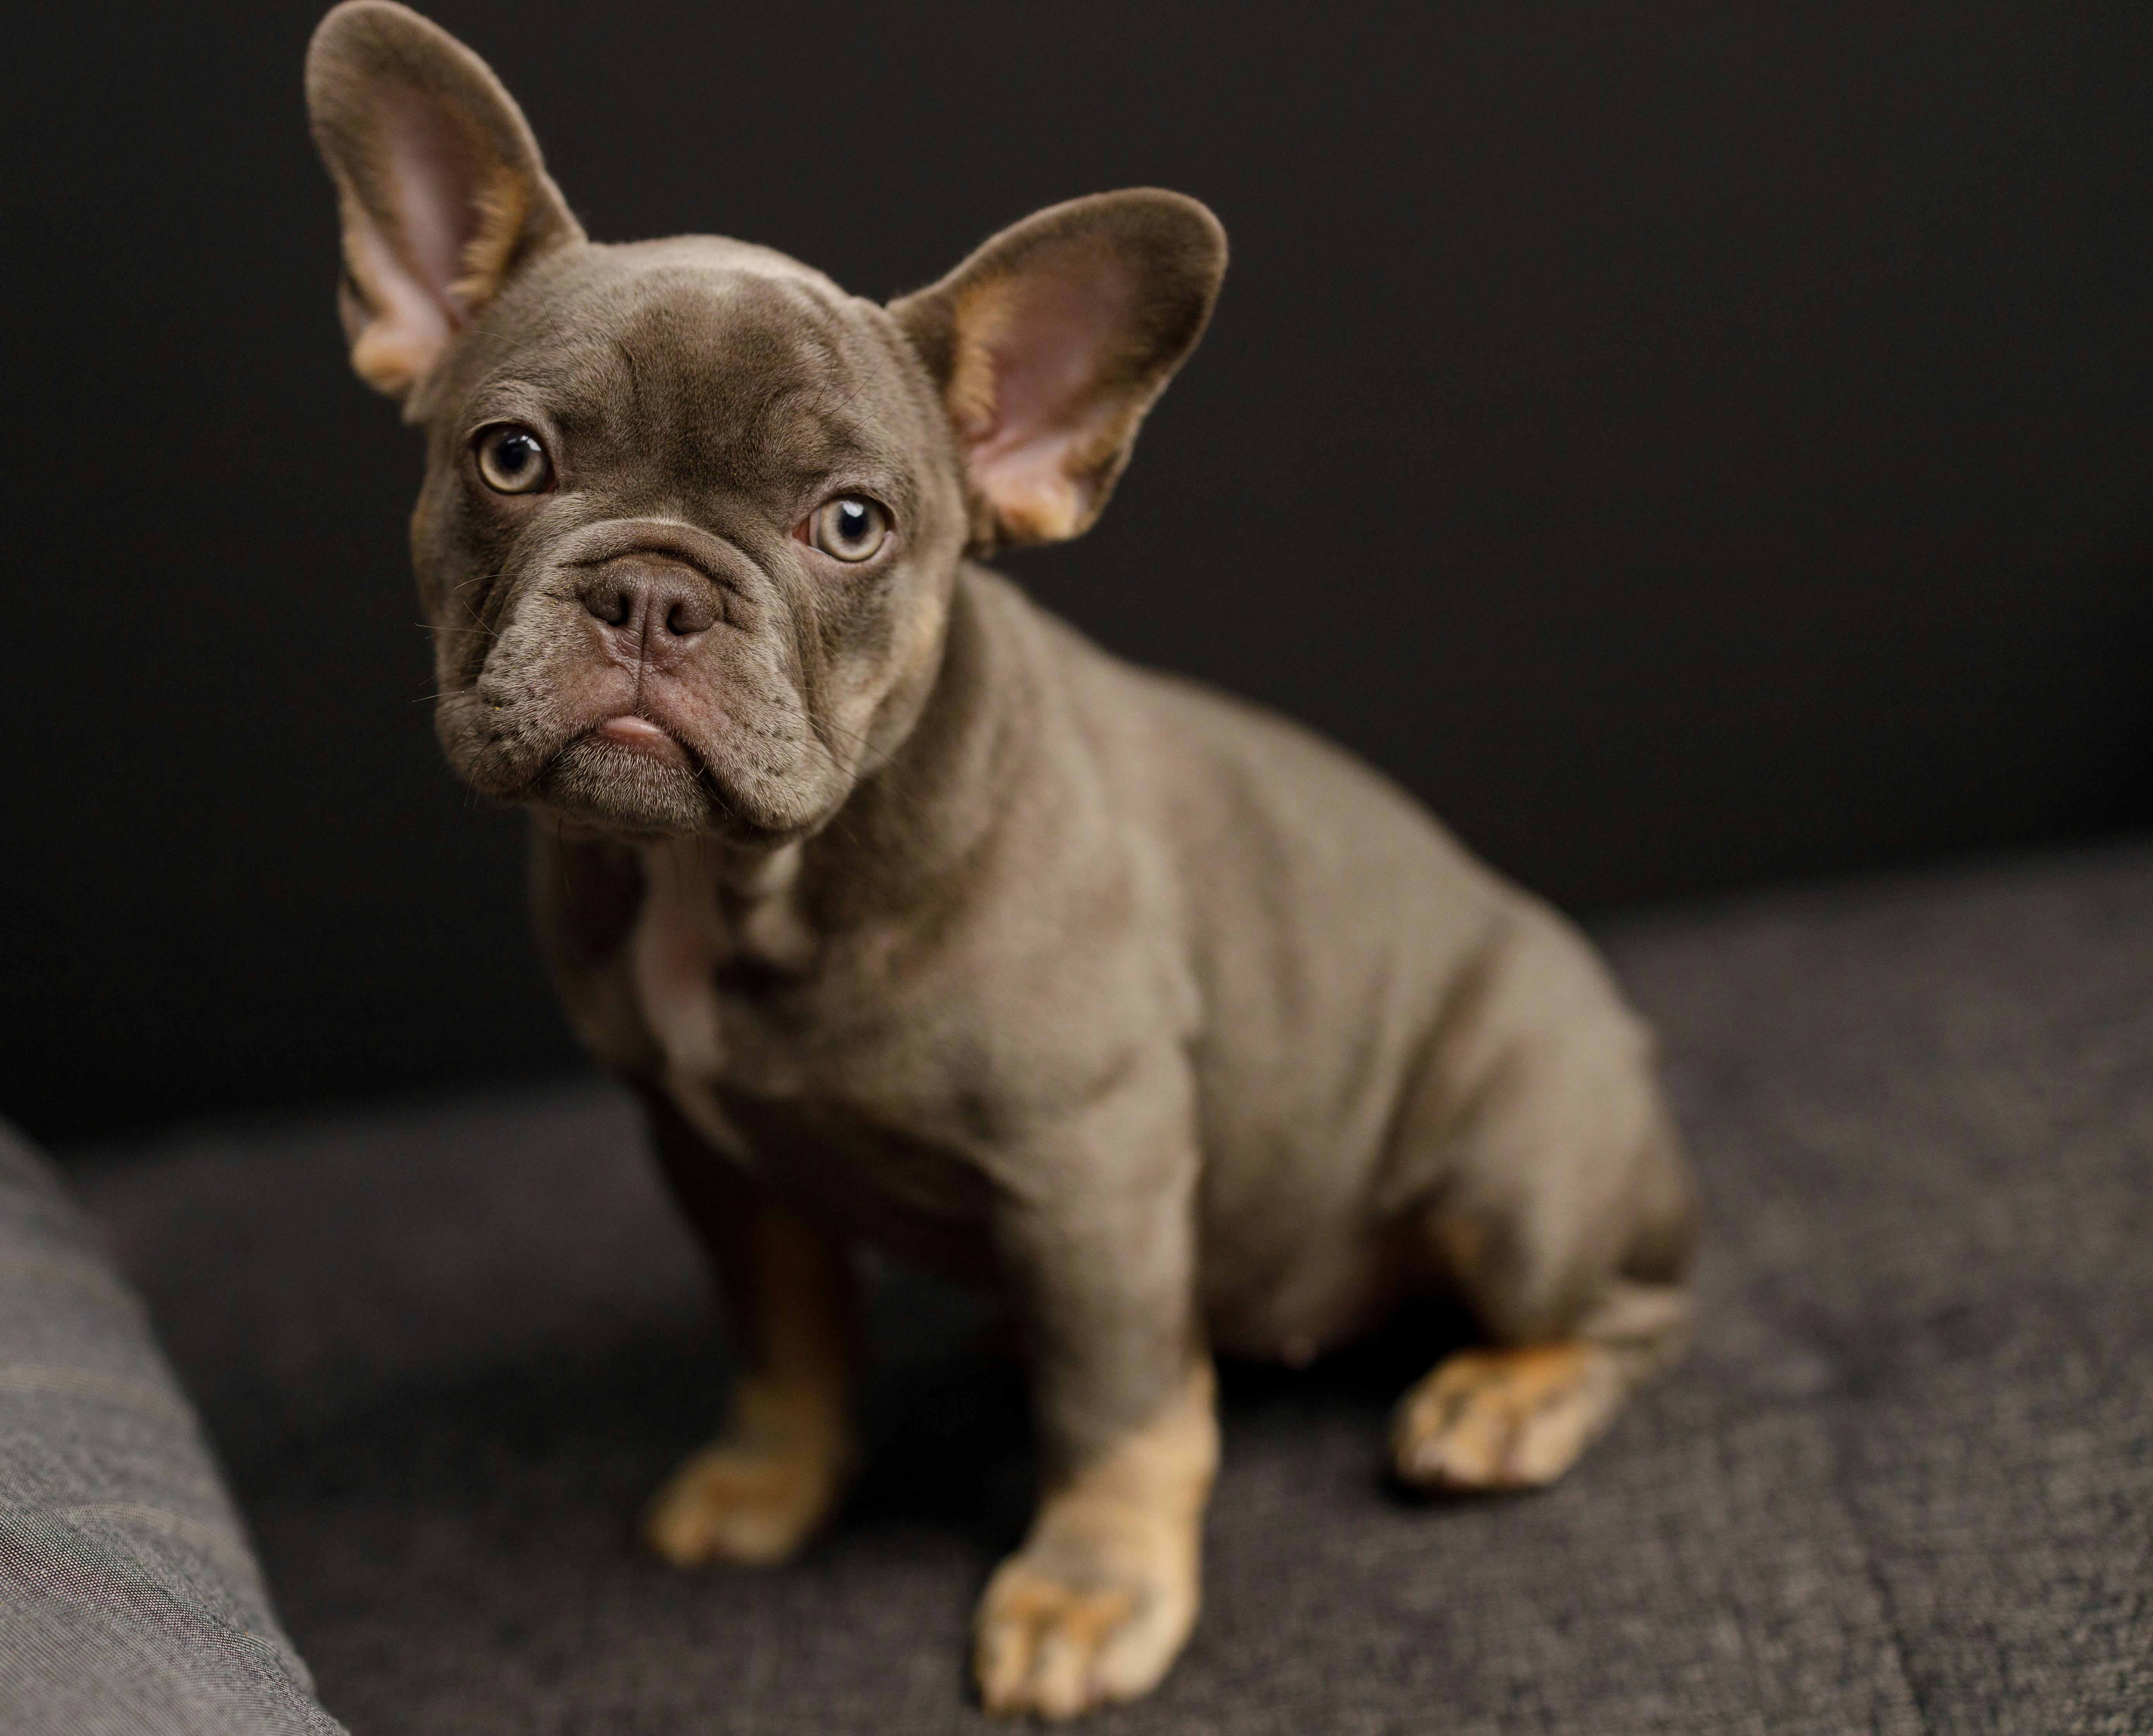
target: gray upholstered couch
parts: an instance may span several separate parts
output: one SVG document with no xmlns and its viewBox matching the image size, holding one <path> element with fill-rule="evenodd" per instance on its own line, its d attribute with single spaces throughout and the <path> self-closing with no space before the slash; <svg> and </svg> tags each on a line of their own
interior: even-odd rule
<svg viewBox="0 0 2153 1736">
<path fill-rule="evenodd" d="M 1303 1375 L 1232 1369 L 1203 1625 L 1186 1658 L 1153 1700 L 1100 1718 L 1102 1732 L 2125 1732 L 2153 1730 L 2153 847 L 2138 844 L 1743 899 L 1625 922 L 1606 935 L 1632 993 L 1657 1021 L 1708 1202 L 1710 1238 L 1699 1347 L 1554 1492 L 1466 1505 L 1404 1503 L 1376 1474 L 1386 1403 L 1430 1357 L 1433 1318 Z M 901 1274 L 879 1279 L 870 1473 L 836 1533 L 791 1568 L 679 1578 L 639 1555 L 629 1537 L 639 1499 L 717 1416 L 717 1341 L 696 1261 L 641 1161 L 629 1104 L 603 1086 L 574 1085 L 179 1138 L 79 1161 L 71 1171 L 208 1423 L 290 1632 L 338 1718 L 363 1733 L 945 1731 L 980 1727 L 959 1667 L 970 1600 L 1021 1522 L 1027 1479 L 1018 1392 L 980 1347 L 975 1305 Z M 322 1730 L 179 1413 L 64 1207 L 17 1163 L 0 1280 L 0 1729 Z M 160 1669 L 194 1686 L 160 1718 L 141 1709 Z M 137 1712 L 89 1722 L 104 1687 L 135 1696 Z"/>
</svg>

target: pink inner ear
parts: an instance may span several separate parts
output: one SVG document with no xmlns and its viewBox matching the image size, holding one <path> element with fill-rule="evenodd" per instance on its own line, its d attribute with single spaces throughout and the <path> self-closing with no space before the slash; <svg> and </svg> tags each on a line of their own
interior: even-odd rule
<svg viewBox="0 0 2153 1736">
<path fill-rule="evenodd" d="M 1008 519 L 1048 535 L 1067 534 L 1087 506 L 1082 482 L 1068 468 L 1123 407 L 1107 378 L 1133 301 L 1133 283 L 1125 267 L 1105 251 L 1072 248 L 1026 264 L 991 288 L 995 300 L 985 342 L 993 371 L 994 415 L 970 443 L 970 461 L 975 482 Z"/>
<path fill-rule="evenodd" d="M 475 152 L 449 117 L 415 93 L 395 90 L 384 95 L 379 114 L 377 161 L 400 247 L 359 199 L 347 198 L 346 215 L 351 264 L 373 308 L 373 317 L 354 336 L 353 362 L 357 372 L 382 389 L 399 393 L 430 372 L 467 312 L 454 288 L 466 269 L 466 252 L 481 214 L 478 208 L 479 171 Z"/>
<path fill-rule="evenodd" d="M 381 141 L 389 188 L 420 288 L 456 317 L 462 312 L 453 301 L 452 287 L 464 273 L 464 255 L 477 221 L 478 171 L 471 146 L 440 109 L 412 94 L 391 98 L 383 112 Z"/>
</svg>

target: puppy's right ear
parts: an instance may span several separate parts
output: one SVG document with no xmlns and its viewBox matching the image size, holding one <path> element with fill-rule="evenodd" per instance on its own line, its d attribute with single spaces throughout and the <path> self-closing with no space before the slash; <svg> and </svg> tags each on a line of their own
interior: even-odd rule
<svg viewBox="0 0 2153 1736">
<path fill-rule="evenodd" d="M 528 262 L 584 236 L 545 170 L 527 122 L 484 62 L 448 33 L 393 0 L 348 0 L 330 12 L 315 33 L 307 59 L 306 88 L 313 134 L 338 191 L 345 267 L 338 302 L 355 372 L 379 391 L 404 398 L 430 374 L 460 328 Z"/>
</svg>

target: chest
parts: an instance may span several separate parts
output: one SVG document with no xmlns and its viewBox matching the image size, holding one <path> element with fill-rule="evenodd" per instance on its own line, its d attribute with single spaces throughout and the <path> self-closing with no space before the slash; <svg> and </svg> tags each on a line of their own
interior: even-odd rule
<svg viewBox="0 0 2153 1736">
<path fill-rule="evenodd" d="M 858 980 L 877 975 L 869 960 L 833 960 L 801 907 L 796 868 L 780 858 L 745 883 L 720 861 L 674 846 L 646 853 L 643 901 L 624 952 L 630 991 L 659 1053 L 662 1087 L 685 1119 L 723 1156 L 854 1233 L 942 1265 L 974 1265 L 995 1191 L 965 1117 L 965 1092 L 932 1033 L 900 1005 L 885 1005 Z"/>
<path fill-rule="evenodd" d="M 771 1095 L 792 1098 L 808 1094 L 812 1040 L 797 1006 L 780 1015 L 788 985 L 804 980 L 818 962 L 819 943 L 800 909 L 797 852 L 742 868 L 705 845 L 668 843 L 641 852 L 642 897 L 623 955 L 629 994 L 658 1052 L 661 1084 L 692 1125 L 728 1154 L 745 1157 L 743 1138 L 722 1106 L 726 1086 L 753 1077 Z M 790 1043 L 779 1039 L 786 1026 L 795 1026 Z"/>
</svg>

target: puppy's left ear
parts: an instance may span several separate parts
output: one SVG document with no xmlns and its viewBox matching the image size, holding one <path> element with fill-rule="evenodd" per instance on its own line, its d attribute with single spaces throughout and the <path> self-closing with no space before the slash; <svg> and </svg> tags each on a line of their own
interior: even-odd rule
<svg viewBox="0 0 2153 1736">
<path fill-rule="evenodd" d="M 428 376 L 463 324 L 495 297 L 511 277 L 540 256 L 585 237 L 543 165 L 526 119 L 484 62 L 453 37 L 394 0 L 344 0 L 318 26 L 306 59 L 306 89 L 313 134 L 338 191 L 346 271 L 338 300 L 355 372 L 382 392 L 403 398 Z"/>
<path fill-rule="evenodd" d="M 1226 267 L 1226 236 L 1214 215 L 1198 201 L 1166 191 L 1138 189 L 1087 197 L 1043 210 L 994 237 L 939 283 L 891 303 L 891 310 L 939 384 L 966 465 L 972 497 L 974 550 L 1069 539 L 1094 522 L 1126 463 L 1142 418 L 1202 335 Z"/>
</svg>

